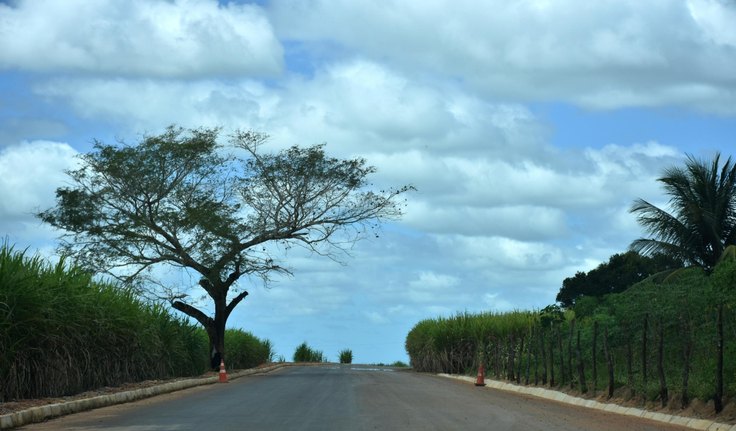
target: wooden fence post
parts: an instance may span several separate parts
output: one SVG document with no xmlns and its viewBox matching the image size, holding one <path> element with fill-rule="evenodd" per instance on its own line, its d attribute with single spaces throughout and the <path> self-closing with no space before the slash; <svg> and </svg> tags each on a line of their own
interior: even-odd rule
<svg viewBox="0 0 736 431">
<path fill-rule="evenodd" d="M 608 337 L 608 328 L 606 325 L 604 332 L 604 354 L 606 358 L 607 365 L 608 371 L 608 398 L 613 397 L 614 391 L 614 369 L 611 349 L 610 349 Z"/>
<path fill-rule="evenodd" d="M 549 352 L 549 356 L 550 356 L 549 360 L 550 364 L 549 373 L 549 386 L 551 387 L 555 386 L 555 378 L 554 355 L 554 333 L 552 332 L 550 333 Z"/>
<path fill-rule="evenodd" d="M 546 347 L 544 337 L 544 328 L 540 328 L 540 348 L 542 364 L 542 384 L 545 385 L 547 384 L 547 380 L 548 372 L 546 357 Z"/>
<path fill-rule="evenodd" d="M 689 375 L 691 363 L 692 343 L 692 336 L 689 322 L 686 318 L 682 318 L 684 335 L 683 348 L 683 376 L 682 385 L 681 406 L 684 410 L 689 403 L 688 387 L 689 381 Z"/>
<path fill-rule="evenodd" d="M 596 391 L 598 378 L 597 373 L 597 348 L 598 326 L 598 322 L 594 321 L 593 329 L 592 352 L 592 376 L 593 382 L 592 389 L 594 396 Z"/>
<path fill-rule="evenodd" d="M 518 358 L 518 362 L 517 374 L 516 378 L 517 384 L 521 384 L 522 369 L 523 361 L 523 354 L 524 344 L 525 338 L 523 334 L 521 335 Z"/>
<path fill-rule="evenodd" d="M 559 385 L 560 387 L 564 386 L 566 379 L 566 374 L 563 349 L 562 344 L 562 328 L 558 327 L 557 335 L 559 355 L 559 366 L 560 364 L 559 373 Z"/>
<path fill-rule="evenodd" d="M 666 406 L 668 401 L 668 392 L 663 362 L 664 362 L 664 326 L 662 318 L 660 316 L 659 320 L 658 337 L 658 350 L 657 365 L 659 377 L 660 389 L 660 396 L 662 408 Z"/>
<path fill-rule="evenodd" d="M 574 332 L 576 320 L 574 318 L 570 321 L 569 326 L 568 353 L 567 362 L 567 373 L 563 373 L 563 377 L 566 374 L 569 379 L 570 387 L 572 389 L 574 388 L 573 369 L 572 363 L 573 359 L 573 344 Z M 564 378 L 560 385 L 564 385 Z"/>
<path fill-rule="evenodd" d="M 584 365 L 580 345 L 580 331 L 578 328 L 577 337 L 577 343 L 576 350 L 578 363 L 579 387 L 581 393 L 587 393 L 587 387 L 585 379 Z"/>
<path fill-rule="evenodd" d="M 646 391 L 647 381 L 648 383 L 647 366 L 647 359 L 648 351 L 647 347 L 648 329 L 648 312 L 644 317 L 643 323 L 642 342 L 641 364 L 642 370 L 642 377 L 644 390 Z"/>
<path fill-rule="evenodd" d="M 717 319 L 716 323 L 717 337 L 717 349 L 716 353 L 717 357 L 716 372 L 716 391 L 714 399 L 714 404 L 716 413 L 720 413 L 723 408 L 723 368 L 724 346 L 723 319 L 723 304 L 722 302 L 718 304 L 717 311 Z"/>
</svg>

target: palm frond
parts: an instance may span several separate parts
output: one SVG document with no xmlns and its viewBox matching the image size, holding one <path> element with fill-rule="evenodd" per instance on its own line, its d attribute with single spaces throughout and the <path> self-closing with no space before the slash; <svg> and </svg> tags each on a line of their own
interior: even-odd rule
<svg viewBox="0 0 736 431">
<path fill-rule="evenodd" d="M 660 252 L 684 259 L 688 262 L 710 271 L 717 262 L 726 247 L 736 243 L 736 167 L 730 157 L 722 164 L 720 154 L 716 153 L 709 164 L 689 154 L 684 167 L 675 166 L 665 169 L 658 181 L 662 183 L 664 191 L 669 197 L 668 212 L 642 199 L 636 199 L 629 212 L 636 214 L 638 222 L 650 237 L 637 239 L 631 245 L 632 249 L 648 254 Z"/>
</svg>

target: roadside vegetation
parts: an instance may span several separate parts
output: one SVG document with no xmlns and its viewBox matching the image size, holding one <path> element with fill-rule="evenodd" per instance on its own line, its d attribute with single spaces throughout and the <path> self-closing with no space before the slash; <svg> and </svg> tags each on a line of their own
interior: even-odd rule
<svg viewBox="0 0 736 431">
<path fill-rule="evenodd" d="M 608 295 L 580 309 L 563 310 L 554 306 L 535 312 L 460 314 L 447 318 L 428 319 L 418 323 L 407 336 L 406 345 L 414 370 L 423 371 L 474 375 L 482 362 L 489 376 L 527 385 L 541 385 L 608 397 L 639 398 L 643 403 L 652 402 L 664 406 L 685 408 L 695 398 L 722 406 L 723 399 L 736 397 L 736 291 L 736 260 L 729 259 L 716 267 L 710 278 L 700 268 L 688 269 L 664 279 L 654 276 L 621 293 Z"/>
<path fill-rule="evenodd" d="M 410 366 L 409 365 L 402 361 L 396 361 L 394 362 L 389 364 L 383 363 L 375 363 L 370 365 L 384 367 L 407 368 Z"/>
<path fill-rule="evenodd" d="M 114 283 L 94 281 L 89 273 L 62 260 L 53 265 L 38 256 L 32 256 L 3 243 L 0 247 L 0 402 L 16 399 L 65 396 L 96 388 L 146 380 L 199 375 L 207 369 L 209 342 L 205 331 L 184 319 L 171 315 L 167 306 L 143 301 L 131 290 Z M 269 361 L 273 355 L 270 343 L 239 330 L 228 330 L 227 336 L 232 345 L 228 367 L 245 368 Z"/>
<path fill-rule="evenodd" d="M 326 362 L 326 359 L 322 351 L 311 348 L 306 342 L 304 342 L 297 347 L 293 355 L 293 362 Z"/>
<path fill-rule="evenodd" d="M 715 413 L 722 412 L 725 400 L 736 398 L 736 168 L 729 158 L 724 161 L 717 155 L 709 163 L 688 156 L 684 167 L 668 168 L 659 179 L 671 201 L 662 209 L 640 199 L 634 201 L 631 211 L 649 236 L 633 241 L 629 252 L 615 255 L 593 270 L 565 279 L 555 304 L 541 310 L 500 313 L 459 314 L 420 321 L 407 335 L 406 345 L 412 367 L 418 371 L 475 374 L 480 365 L 485 366 L 488 375 L 526 385 L 542 385 L 585 394 L 638 400 L 644 404 L 686 409 L 696 397 L 703 405 L 710 402 Z"/>
<path fill-rule="evenodd" d="M 351 364 L 353 360 L 353 355 L 352 350 L 348 349 L 344 349 L 339 352 L 338 357 L 339 355 L 339 362 L 343 364 Z"/>
</svg>

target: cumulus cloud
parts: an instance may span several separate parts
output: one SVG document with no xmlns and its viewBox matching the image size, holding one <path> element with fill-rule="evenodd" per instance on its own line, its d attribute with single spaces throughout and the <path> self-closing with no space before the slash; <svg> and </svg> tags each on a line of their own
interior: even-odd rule
<svg viewBox="0 0 736 431">
<path fill-rule="evenodd" d="M 717 0 L 640 2 L 611 0 L 581 5 L 579 1 L 538 2 L 502 2 L 481 6 L 475 1 L 392 2 L 388 7 L 376 7 L 371 1 L 304 1 L 274 2 L 269 10 L 279 37 L 297 39 L 318 45 L 328 41 L 375 59 L 386 59 L 412 74 L 457 77 L 472 88 L 494 98 L 517 100 L 564 100 L 597 109 L 607 109 L 631 106 L 658 106 L 673 104 L 733 114 L 736 98 L 732 79 L 724 74 L 736 67 L 732 46 L 736 36 L 728 18 L 736 14 L 733 4 Z"/>
<path fill-rule="evenodd" d="M 503 238 L 525 242 L 568 240 L 578 235 L 600 235 L 602 225 L 608 235 L 632 234 L 624 213 L 635 197 L 651 198 L 659 192 L 655 179 L 663 166 L 676 162 L 680 154 L 672 147 L 654 141 L 561 151 L 545 141 L 549 131 L 528 109 L 520 105 L 492 103 L 471 95 L 456 86 L 409 79 L 408 75 L 376 63 L 353 59 L 326 66 L 310 78 L 292 76 L 276 89 L 253 80 L 180 82 L 165 80 L 102 79 L 54 80 L 35 88 L 40 95 L 66 99 L 83 117 L 115 119 L 131 126 L 131 130 L 155 132 L 160 125 L 175 122 L 187 126 L 217 126 L 254 128 L 272 133 L 272 150 L 289 145 L 327 142 L 327 150 L 338 156 L 363 156 L 380 171 L 373 177 L 377 187 L 413 184 L 420 190 L 411 196 L 403 224 L 428 233 Z"/>
<path fill-rule="evenodd" d="M 63 2 L 22 0 L 12 6 L 0 3 L 0 67 L 43 72 L 71 71 L 91 74 L 157 77 L 185 77 L 252 75 L 264 76 L 278 73 L 282 67 L 282 49 L 268 21 L 259 6 L 230 3 L 221 7 L 215 0 L 201 1 L 186 0 L 166 1 L 133 0 L 124 2 L 112 0 L 89 1 L 73 0 Z"/>
<path fill-rule="evenodd" d="M 722 0 L 688 0 L 687 6 L 693 18 L 699 27 L 702 29 L 704 37 L 718 44 L 736 47 L 736 30 L 733 25 L 736 20 L 736 11 L 732 3 Z"/>
<path fill-rule="evenodd" d="M 524 106 L 509 104 L 494 104 L 473 96 L 456 87 L 432 82 L 417 81 L 386 66 L 360 60 L 327 65 L 308 80 L 295 76 L 287 77 L 279 87 L 271 87 L 252 79 L 187 81 L 152 79 L 109 78 L 56 78 L 36 84 L 34 90 L 38 95 L 67 103 L 80 115 L 88 119 L 105 119 L 132 131 L 153 130 L 174 122 L 187 126 L 216 126 L 253 128 L 270 132 L 276 145 L 310 144 L 327 142 L 333 151 L 343 155 L 405 151 L 412 148 L 433 153 L 472 155 L 478 153 L 515 158 L 519 156 L 543 158 L 548 151 L 545 141 L 546 130 Z"/>
<path fill-rule="evenodd" d="M 515 305 L 511 302 L 507 300 L 500 297 L 500 294 L 496 293 L 495 294 L 487 293 L 483 295 L 483 300 L 485 304 L 493 311 L 498 312 L 507 312 L 511 311 L 515 309 Z"/>
<path fill-rule="evenodd" d="M 33 214 L 54 205 L 55 189 L 63 185 L 66 178 L 64 171 L 75 167 L 77 151 L 65 143 L 46 141 L 31 141 L 0 148 L 0 232 L 6 233 L 11 244 L 19 244 L 19 247 L 32 246 L 40 248 L 45 256 L 52 256 L 52 243 L 58 232 L 37 220 Z"/>
<path fill-rule="evenodd" d="M 269 102 L 276 96 L 268 93 L 263 85 L 255 81 L 241 80 L 231 84 L 214 80 L 192 81 L 109 78 L 57 78 L 35 85 L 34 91 L 41 96 L 54 98 L 67 103 L 83 118 L 110 121 L 130 133 L 150 132 L 155 134 L 166 125 L 175 123 L 187 127 L 214 126 L 228 126 L 232 128 L 250 124 L 261 125 L 260 116 L 269 114 Z"/>
<path fill-rule="evenodd" d="M 498 270 L 510 270 L 543 271 L 548 269 L 557 268 L 565 263 L 565 257 L 563 251 L 558 247 L 550 243 L 517 241 L 509 238 L 494 236 L 480 236 L 446 235 L 437 237 L 437 241 L 444 249 L 452 251 L 453 255 L 469 269 L 491 268 Z"/>
<path fill-rule="evenodd" d="M 479 207 L 482 202 L 464 202 L 465 206 L 451 205 L 439 205 L 434 201 L 412 201 L 408 207 L 407 214 L 403 221 L 409 225 L 425 232 L 449 234 L 454 233 L 465 235 L 501 235 L 511 238 L 525 240 L 540 240 L 564 237 L 569 234 L 563 211 L 558 208 L 530 205 L 494 206 L 492 202 L 486 203 L 487 207 Z"/>
<path fill-rule="evenodd" d="M 54 204 L 55 189 L 63 184 L 66 178 L 64 171 L 73 167 L 75 163 L 76 150 L 67 144 L 47 141 L 34 141 L 12 146 L 0 150 L 0 190 L 0 217 L 4 220 L 32 219 L 35 211 L 45 208 Z"/>
</svg>

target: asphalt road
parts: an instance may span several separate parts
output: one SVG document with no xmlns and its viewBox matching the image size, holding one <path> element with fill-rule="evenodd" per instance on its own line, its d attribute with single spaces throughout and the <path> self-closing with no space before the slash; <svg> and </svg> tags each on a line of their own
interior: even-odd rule
<svg viewBox="0 0 736 431">
<path fill-rule="evenodd" d="M 21 428 L 25 430 L 104 430 L 126 431 L 245 430 L 467 430 L 628 430 L 681 430 L 685 429 L 636 418 L 571 406 L 551 401 L 474 386 L 464 382 L 406 371 L 346 365 L 340 366 L 301 367 L 284 368 L 266 375 L 244 377 L 225 384 L 208 385 L 136 402 L 77 414 Z"/>
</svg>

